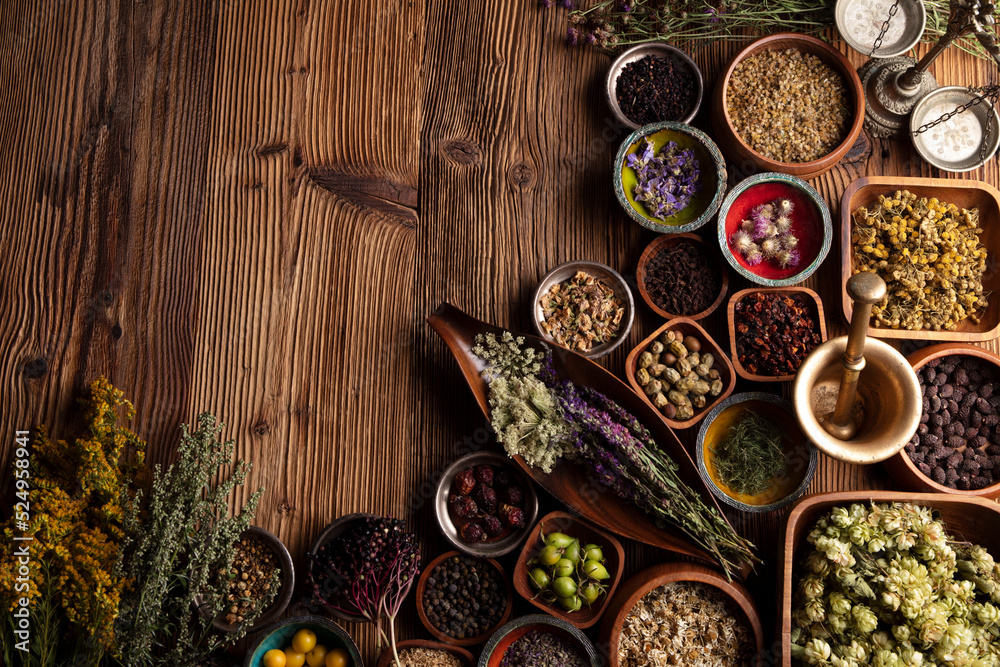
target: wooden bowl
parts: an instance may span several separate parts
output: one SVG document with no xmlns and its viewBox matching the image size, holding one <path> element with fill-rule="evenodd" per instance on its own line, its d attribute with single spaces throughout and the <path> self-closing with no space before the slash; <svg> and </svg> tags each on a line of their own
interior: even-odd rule
<svg viewBox="0 0 1000 667">
<path fill-rule="evenodd" d="M 846 292 L 846 282 L 853 274 L 852 212 L 860 207 L 877 205 L 878 196 L 905 189 L 919 197 L 936 197 L 940 200 L 966 209 L 978 207 L 980 214 L 980 225 L 983 230 L 979 237 L 988 252 L 987 260 L 988 268 L 983 277 L 983 290 L 993 292 L 989 304 L 978 325 L 966 320 L 959 323 L 955 331 L 944 331 L 892 329 L 869 326 L 868 335 L 882 338 L 944 341 L 981 342 L 992 340 L 1000 334 L 1000 271 L 995 267 L 1000 258 L 1000 227 L 995 223 L 1000 217 L 1000 192 L 990 184 L 980 181 L 927 178 L 868 177 L 857 179 L 846 188 L 841 203 L 841 228 L 842 296 L 844 316 L 849 322 L 853 312 L 852 303 Z"/>
<path fill-rule="evenodd" d="M 783 287 L 797 284 L 812 276 L 826 258 L 832 245 L 833 232 L 831 214 L 823 197 L 810 185 L 797 177 L 779 173 L 769 172 L 748 177 L 735 186 L 726 197 L 720 209 L 717 224 L 717 239 L 723 256 L 734 270 L 751 282 L 768 287 Z M 782 268 L 773 261 L 765 260 L 752 267 L 741 254 L 731 249 L 729 240 L 756 205 L 771 202 L 779 198 L 787 198 L 794 204 L 792 230 L 799 241 L 798 250 L 802 259 L 796 267 Z"/>
<path fill-rule="evenodd" d="M 471 646 L 483 643 L 499 627 L 509 619 L 512 609 L 513 596 L 509 580 L 501 565 L 495 560 L 488 558 L 478 558 L 462 554 L 457 551 L 449 551 L 439 556 L 429 563 L 420 576 L 417 583 L 416 598 L 416 605 L 419 618 L 427 630 L 437 639 L 442 642 L 458 646 Z M 426 590 L 427 580 L 436 567 L 446 559 L 454 556 L 458 556 L 470 558 L 487 563 L 497 570 L 505 587 L 505 610 L 496 625 L 484 633 L 478 636 L 460 639 L 449 636 L 433 625 L 427 616 L 424 606 L 424 594 Z"/>
<path fill-rule="evenodd" d="M 1000 481 L 979 489 L 971 490 L 956 489 L 938 483 L 923 474 L 908 456 L 905 450 L 901 451 L 883 463 L 892 478 L 907 490 L 916 492 L 943 493 L 964 496 L 976 496 L 991 499 L 1000 498 Z M 951 344 L 943 343 L 923 348 L 906 357 L 916 372 L 930 361 L 953 355 L 972 356 L 991 364 L 1000 372 L 1000 357 L 984 348 L 969 344 Z"/>
<path fill-rule="evenodd" d="M 727 292 L 729 283 L 729 274 L 716 249 L 713 245 L 705 242 L 700 236 L 690 233 L 679 233 L 660 236 L 648 245 L 640 257 L 636 272 L 636 278 L 640 295 L 646 303 L 655 313 L 668 320 L 678 317 L 686 317 L 692 320 L 701 320 L 716 310 L 723 300 Z M 721 277 L 719 293 L 715 299 L 706 309 L 693 314 L 675 313 L 668 312 L 659 307 L 652 299 L 646 287 L 646 275 L 647 267 L 652 258 L 668 247 L 686 240 L 702 248 L 708 256 L 716 260 Z"/>
<path fill-rule="evenodd" d="M 335 617 L 345 621 L 359 623 L 372 622 L 364 616 L 348 614 L 329 604 L 328 600 L 332 594 L 329 580 L 317 581 L 314 569 L 314 562 L 308 554 L 316 554 L 323 545 L 339 536 L 360 520 L 381 518 L 377 515 L 368 513 L 353 513 L 339 518 L 330 523 L 317 537 L 312 544 L 306 557 L 307 569 L 307 580 L 315 598 L 326 611 Z"/>
<path fill-rule="evenodd" d="M 445 538 L 460 552 L 477 557 L 497 557 L 511 552 L 518 548 L 530 532 L 530 526 L 535 522 L 538 512 L 538 498 L 532 481 L 519 466 L 503 453 L 491 451 L 482 451 L 469 454 L 456 460 L 443 471 L 435 493 L 435 517 Z M 460 533 L 461 520 L 452 515 L 449 499 L 451 495 L 454 478 L 460 470 L 485 463 L 494 467 L 507 469 L 523 490 L 524 496 L 522 507 L 524 513 L 525 527 L 517 529 L 507 529 L 497 537 L 478 544 L 465 542 Z"/>
<path fill-rule="evenodd" d="M 715 407 L 731 394 L 734 388 L 736 378 L 734 369 L 728 357 L 710 335 L 696 322 L 688 318 L 680 317 L 669 321 L 657 329 L 630 352 L 626 360 L 626 376 L 632 388 L 647 405 L 669 426 L 674 429 L 684 429 L 695 425 Z M 714 367 L 719 371 L 724 387 L 722 393 L 708 402 L 704 408 L 696 409 L 693 417 L 686 420 L 669 419 L 662 415 L 645 393 L 635 378 L 639 355 L 663 333 L 669 330 L 677 331 L 684 336 L 693 335 L 702 342 L 701 350 L 714 354 L 716 363 Z"/>
<path fill-rule="evenodd" d="M 317 643 L 322 644 L 329 649 L 342 648 L 349 654 L 351 660 L 350 667 L 364 667 L 364 662 L 357 646 L 347 631 L 331 620 L 321 616 L 298 616 L 281 620 L 262 631 L 252 648 L 248 650 L 242 667 L 264 667 L 263 656 L 270 649 L 283 649 L 290 646 L 292 638 L 300 629 L 307 628 L 316 633 Z"/>
<path fill-rule="evenodd" d="M 545 515 L 532 531 L 522 550 L 514 570 L 513 581 L 515 589 L 523 598 L 546 613 L 564 620 L 581 629 L 586 629 L 597 623 L 611 599 L 620 581 L 625 564 L 624 551 L 620 542 L 611 535 L 566 512 L 556 511 Z M 537 590 L 533 586 L 529 577 L 530 567 L 526 563 L 540 551 L 544 543 L 541 537 L 542 530 L 550 533 L 556 531 L 565 533 L 580 540 L 581 545 L 594 543 L 602 547 L 605 558 L 605 565 L 612 577 L 605 584 L 608 590 L 599 603 L 571 613 L 565 611 L 556 603 L 550 604 L 536 597 Z"/>
<path fill-rule="evenodd" d="M 516 618 L 498 630 L 490 637 L 479 658 L 478 667 L 499 667 L 508 647 L 529 632 L 534 630 L 548 632 L 569 640 L 586 660 L 589 667 L 603 667 L 603 663 L 590 640 L 577 628 L 561 619 L 538 614 Z"/>
<path fill-rule="evenodd" d="M 433 649 L 447 652 L 455 657 L 466 667 L 475 667 L 476 662 L 474 656 L 467 650 L 461 647 L 433 641 L 416 639 L 397 642 L 397 653 L 401 653 L 404 649 L 420 648 Z M 394 657 L 391 647 L 384 650 L 381 655 L 376 667 L 389 667 L 394 664 Z"/>
<path fill-rule="evenodd" d="M 614 190 L 619 203 L 629 216 L 641 225 L 658 233 L 679 233 L 692 231 L 706 224 L 716 213 L 726 192 L 727 174 L 725 161 L 714 141 L 701 131 L 686 124 L 667 121 L 644 126 L 631 134 L 623 141 L 616 156 L 612 173 Z M 664 220 L 657 219 L 647 214 L 643 205 L 635 200 L 633 192 L 637 182 L 637 177 L 633 168 L 626 166 L 626 156 L 636 151 L 642 139 L 648 136 L 652 140 L 656 151 L 669 141 L 675 141 L 681 149 L 692 149 L 699 164 L 701 189 L 684 209 Z"/>
<path fill-rule="evenodd" d="M 739 291 L 730 297 L 727 309 L 731 355 L 731 361 L 736 372 L 742 378 L 757 382 L 768 382 L 791 381 L 795 379 L 795 374 L 773 376 L 753 374 L 747 371 L 739 360 L 736 331 L 735 314 L 735 307 L 745 296 L 756 293 L 779 293 L 804 296 L 807 308 L 814 304 L 815 308 L 811 309 L 811 313 L 817 323 L 822 342 L 826 342 L 827 338 L 823 305 L 820 297 L 815 291 L 805 287 L 780 287 L 778 288 L 751 288 Z"/>
<path fill-rule="evenodd" d="M 545 317 L 541 303 L 542 299 L 554 285 L 572 279 L 578 271 L 583 271 L 602 281 L 614 291 L 615 295 L 622 303 L 625 309 L 618 334 L 611 340 L 594 346 L 586 352 L 577 350 L 573 351 L 587 358 L 592 359 L 603 357 L 621 345 L 629 335 L 634 317 L 634 301 L 631 291 L 623 277 L 612 268 L 600 263 L 580 260 L 567 262 L 556 267 L 544 275 L 534 293 L 531 309 L 533 325 L 538 335 L 552 345 L 559 345 L 542 327 Z"/>
<path fill-rule="evenodd" d="M 708 551 L 696 545 L 679 529 L 655 520 L 630 501 L 602 489 L 594 483 L 584 466 L 568 461 L 560 461 L 550 474 L 528 466 L 521 457 L 514 457 L 514 461 L 539 485 L 581 517 L 614 534 L 713 564 L 718 562 Z M 538 337 L 524 335 L 525 343 L 538 350 L 548 349 L 556 375 L 577 385 L 597 390 L 627 410 L 649 431 L 659 447 L 677 464 L 679 478 L 700 496 L 707 507 L 716 509 L 725 520 L 717 500 L 704 484 L 690 455 L 671 428 L 659 417 L 659 413 L 616 376 L 594 362 L 563 348 L 548 346 Z M 485 366 L 484 361 L 472 352 L 477 335 L 501 336 L 506 330 L 476 319 L 447 303 L 443 303 L 426 319 L 455 357 L 460 370 L 484 416 L 490 420 L 489 388 L 481 374 Z M 750 571 L 750 565 L 745 563 L 735 575 L 746 577 Z"/>
<path fill-rule="evenodd" d="M 784 560 L 782 573 L 781 657 L 781 667 L 792 667 L 791 653 L 792 605 L 794 586 L 794 567 L 799 559 L 806 537 L 820 516 L 836 506 L 848 505 L 855 502 L 866 503 L 908 502 L 934 509 L 945 523 L 948 531 L 951 535 L 967 539 L 984 547 L 994 556 L 1000 555 L 1000 531 L 988 529 L 1000 523 L 1000 504 L 983 498 L 937 494 L 923 494 L 888 491 L 846 491 L 811 495 L 800 500 L 790 511 L 784 533 Z"/>
<path fill-rule="evenodd" d="M 759 613 L 748 590 L 740 584 L 728 581 L 714 570 L 692 563 L 666 563 L 651 567 L 638 573 L 622 584 L 607 611 L 602 622 L 600 632 L 600 642 L 607 649 L 608 667 L 619 667 L 618 647 L 624 622 L 630 611 L 646 594 L 663 585 L 676 582 L 699 582 L 716 588 L 723 592 L 735 606 L 742 610 L 754 637 L 756 655 L 761 655 L 764 639 Z"/>
<path fill-rule="evenodd" d="M 712 121 L 713 133 L 723 150 L 733 163 L 743 166 L 743 171 L 775 171 L 789 174 L 805 179 L 812 179 L 832 169 L 848 152 L 856 141 L 861 131 L 865 113 L 865 101 L 861 82 L 854 68 L 844 55 L 825 42 L 815 37 L 793 33 L 776 33 L 753 41 L 732 57 L 717 80 L 712 109 Z M 754 150 L 742 140 L 733 125 L 728 110 L 728 87 L 736 66 L 750 56 L 766 51 L 782 51 L 790 48 L 817 56 L 843 78 L 848 97 L 847 103 L 852 111 L 852 120 L 846 135 L 833 151 L 818 159 L 809 162 L 793 163 L 780 162 L 766 157 Z"/>
<path fill-rule="evenodd" d="M 751 513 L 766 513 L 786 507 L 803 494 L 812 480 L 818 461 L 818 451 L 805 436 L 798 424 L 793 406 L 789 400 L 769 393 L 747 392 L 730 396 L 710 411 L 699 430 L 696 443 L 696 459 L 704 481 L 720 501 L 738 510 Z M 786 456 L 786 473 L 781 476 L 773 487 L 755 495 L 741 494 L 728 488 L 718 475 L 712 452 L 714 446 L 725 439 L 729 428 L 746 410 L 752 410 L 778 424 L 785 436 L 782 443 Z"/>
<path fill-rule="evenodd" d="M 255 538 L 261 541 L 278 559 L 281 572 L 280 577 L 280 588 L 270 606 L 264 610 L 247 629 L 247 633 L 256 632 L 272 623 L 283 614 L 291 599 L 295 586 L 295 569 L 288 549 L 278 537 L 266 529 L 256 526 L 251 526 L 241 533 L 240 538 Z M 235 632 L 239 629 L 239 625 L 231 625 L 225 622 L 224 616 L 212 618 L 212 626 L 216 631 L 227 634 Z M 202 616 L 208 616 L 208 612 L 200 606 L 201 596 L 195 596 L 195 604 Z"/>
</svg>

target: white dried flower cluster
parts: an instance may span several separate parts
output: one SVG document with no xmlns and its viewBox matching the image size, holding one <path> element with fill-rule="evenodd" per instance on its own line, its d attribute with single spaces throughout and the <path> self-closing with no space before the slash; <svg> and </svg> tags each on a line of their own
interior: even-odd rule
<svg viewBox="0 0 1000 667">
<path fill-rule="evenodd" d="M 792 655 L 807 664 L 834 667 L 905 667 L 927 665 L 954 667 L 996 667 L 1000 662 L 1000 567 L 982 547 L 953 540 L 928 508 L 903 503 L 862 505 L 836 508 L 819 520 L 806 539 L 812 548 L 802 559 L 793 611 Z"/>
<path fill-rule="evenodd" d="M 696 582 L 675 582 L 657 588 L 644 596 L 630 611 L 624 622 L 618 648 L 618 655 L 622 667 L 664 667 L 678 665 L 689 667 L 740 667 L 751 665 L 754 652 L 754 640 L 742 611 L 735 607 L 718 588 Z"/>
</svg>

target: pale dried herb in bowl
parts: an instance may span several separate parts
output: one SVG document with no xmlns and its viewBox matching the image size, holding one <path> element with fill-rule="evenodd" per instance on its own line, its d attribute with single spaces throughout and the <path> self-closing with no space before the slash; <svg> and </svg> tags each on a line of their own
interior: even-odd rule
<svg viewBox="0 0 1000 667">
<path fill-rule="evenodd" d="M 626 309 L 622 301 L 605 282 L 584 271 L 578 271 L 570 280 L 553 285 L 540 301 L 544 318 L 540 328 L 559 345 L 580 352 L 589 352 L 594 346 L 609 342 L 619 334 Z"/>
</svg>

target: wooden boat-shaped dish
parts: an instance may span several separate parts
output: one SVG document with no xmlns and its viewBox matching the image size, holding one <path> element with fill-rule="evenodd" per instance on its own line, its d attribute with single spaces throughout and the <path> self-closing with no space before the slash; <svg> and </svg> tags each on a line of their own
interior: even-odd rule
<svg viewBox="0 0 1000 667">
<path fill-rule="evenodd" d="M 530 476 L 533 480 L 583 518 L 612 533 L 647 544 L 717 565 L 717 561 L 705 550 L 693 544 L 679 529 L 658 527 L 651 517 L 631 503 L 599 488 L 588 476 L 583 467 L 562 461 L 551 475 L 528 467 L 520 457 L 513 458 Z M 539 348 L 545 347 L 551 351 L 554 367 L 558 375 L 579 385 L 595 388 L 625 408 L 649 430 L 655 441 L 678 465 L 680 478 L 699 493 L 707 506 L 716 508 L 721 516 L 725 518 L 715 498 L 703 482 L 693 461 L 672 430 L 662 421 L 657 412 L 615 376 L 600 366 L 581 356 L 561 347 L 549 346 L 535 336 L 523 335 L 527 343 Z M 487 384 L 480 375 L 484 367 L 484 362 L 471 351 L 476 335 L 490 333 L 501 335 L 505 330 L 475 319 L 450 304 L 444 303 L 427 319 L 431 326 L 442 338 L 454 355 L 484 415 L 490 416 Z M 746 575 L 749 571 L 748 565 L 741 574 Z"/>
<path fill-rule="evenodd" d="M 791 667 L 792 600 L 795 584 L 794 575 L 804 547 L 806 537 L 821 516 L 835 507 L 859 503 L 909 503 L 933 509 L 944 522 L 948 533 L 955 538 L 967 540 L 982 546 L 994 557 L 1000 557 L 1000 533 L 992 528 L 1000 522 L 1000 506 L 996 502 L 979 497 L 887 491 L 846 491 L 807 496 L 794 505 L 788 516 L 784 536 L 784 561 L 781 596 L 782 601 L 780 638 L 782 667 Z"/>
</svg>

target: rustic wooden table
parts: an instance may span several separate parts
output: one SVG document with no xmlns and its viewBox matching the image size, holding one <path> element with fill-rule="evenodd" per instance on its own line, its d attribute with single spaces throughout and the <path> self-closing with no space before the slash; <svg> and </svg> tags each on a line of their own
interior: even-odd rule
<svg viewBox="0 0 1000 667">
<path fill-rule="evenodd" d="M 169 462 L 181 424 L 207 409 L 222 417 L 241 457 L 255 462 L 250 485 L 267 487 L 256 522 L 280 535 L 301 563 L 309 542 L 328 521 L 353 510 L 391 513 L 411 520 L 428 560 L 444 548 L 428 501 L 434 475 L 465 442 L 490 446 L 484 422 L 449 353 L 424 320 L 444 300 L 488 321 L 527 331 L 529 298 L 539 277 L 560 262 L 583 258 L 607 263 L 629 276 L 652 234 L 629 220 L 614 201 L 609 166 L 624 132 L 615 126 L 600 94 L 609 56 L 591 49 L 565 46 L 565 13 L 522 2 L 472 0 L 459 10 L 450 3 L 281 0 L 263 3 L 230 1 L 112 2 L 41 0 L 6 4 L 0 14 L 0 211 L 0 285 L 0 459 L 8 471 L 15 430 L 45 424 L 61 435 L 87 382 L 104 373 L 132 399 L 138 411 L 133 427 L 149 441 L 152 461 Z M 915 157 L 907 143 L 863 140 L 836 169 L 813 181 L 838 217 L 840 196 L 849 182 L 862 175 L 945 176 Z M 758 543 L 766 564 L 751 583 L 766 621 L 773 621 L 778 535 L 784 514 L 730 517 L 739 529 Z M 861 468 L 822 459 L 810 492 L 847 488 L 892 488 L 880 467 Z M 993 65 L 951 50 L 933 66 L 939 82 L 981 86 L 994 78 Z M 843 333 L 837 244 L 819 273 L 806 283 L 823 297 L 831 336 Z M 620 375 L 627 351 L 660 323 L 641 302 L 629 341 L 601 363 Z M 714 43 L 694 52 L 710 87 L 735 44 Z M 672 556 L 628 543 L 628 572 Z M 371 665 L 376 657 L 372 628 L 350 626 Z M 402 620 L 402 637 L 424 635 L 410 604 Z M 995 159 L 984 168 L 957 177 L 999 182 Z M 724 307 L 706 321 L 711 334 L 725 334 Z M 695 124 L 707 129 L 707 100 Z M 12 477 L 4 475 L 0 488 L 10 494 Z M 865 59 L 839 44 L 856 65 Z"/>
</svg>

